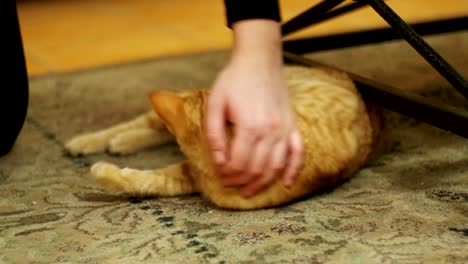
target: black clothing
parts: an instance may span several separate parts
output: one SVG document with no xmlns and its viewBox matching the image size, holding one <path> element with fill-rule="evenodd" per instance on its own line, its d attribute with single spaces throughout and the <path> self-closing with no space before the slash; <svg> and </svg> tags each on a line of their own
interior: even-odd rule
<svg viewBox="0 0 468 264">
<path fill-rule="evenodd" d="M 224 0 L 225 6 L 227 23 L 228 27 L 231 27 L 233 23 L 241 20 L 252 19 L 269 19 L 280 22 L 281 18 L 280 10 L 278 0 Z"/>
<path fill-rule="evenodd" d="M 26 70 L 24 54 L 17 13 L 15 0 L 4 0 L 0 2 L 0 15 L 3 19 L 1 26 L 1 30 L 3 35 L 2 40 L 4 47 L 3 57 L 0 63 L 3 64 L 2 81 L 2 86 L 0 90 L 0 157 L 8 153 L 13 146 L 19 133 L 23 126 L 28 106 L 28 79 Z"/>
</svg>

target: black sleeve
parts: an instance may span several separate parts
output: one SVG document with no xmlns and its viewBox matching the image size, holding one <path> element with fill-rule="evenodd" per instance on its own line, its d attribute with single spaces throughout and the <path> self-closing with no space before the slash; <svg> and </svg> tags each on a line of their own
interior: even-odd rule
<svg viewBox="0 0 468 264">
<path fill-rule="evenodd" d="M 225 5 L 227 24 L 229 28 L 234 23 L 241 20 L 261 18 L 259 19 L 269 19 L 274 20 L 280 22 L 281 18 L 280 10 L 278 0 L 224 0 Z"/>
</svg>

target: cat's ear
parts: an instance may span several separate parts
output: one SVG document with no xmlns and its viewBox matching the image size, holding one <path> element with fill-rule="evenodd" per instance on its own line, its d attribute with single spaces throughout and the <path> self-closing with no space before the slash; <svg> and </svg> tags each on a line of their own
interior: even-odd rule
<svg viewBox="0 0 468 264">
<path fill-rule="evenodd" d="M 150 94 L 149 98 L 153 109 L 166 125 L 169 131 L 175 135 L 179 131 L 185 127 L 185 121 L 183 117 L 183 112 L 184 98 L 177 94 L 169 92 L 163 91 L 158 91 Z"/>
</svg>

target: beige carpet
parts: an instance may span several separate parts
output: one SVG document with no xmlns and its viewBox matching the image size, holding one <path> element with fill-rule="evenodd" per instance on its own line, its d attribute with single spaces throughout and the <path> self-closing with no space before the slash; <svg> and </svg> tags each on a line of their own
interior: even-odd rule
<svg viewBox="0 0 468 264">
<path fill-rule="evenodd" d="M 219 210 L 211 207 L 197 196 L 141 200 L 109 194 L 98 188 L 88 179 L 90 163 L 103 159 L 127 166 L 142 168 L 161 167 L 182 157 L 175 145 L 167 145 L 130 156 L 112 156 L 105 154 L 73 159 L 64 154 L 63 142 L 76 134 L 105 127 L 134 116 L 147 109 L 146 93 L 154 89 L 188 89 L 209 85 L 227 59 L 225 51 L 190 56 L 175 57 L 80 72 L 35 78 L 30 81 L 31 95 L 30 108 L 26 124 L 12 153 L 0 160 L 0 263 L 265 263 L 468 263 L 468 140 L 398 115 L 391 116 L 389 135 L 394 147 L 376 162 L 361 170 L 355 178 L 329 193 L 318 195 L 282 208 L 249 212 L 235 212 Z M 393 42 L 310 55 L 315 59 L 344 68 L 377 80 L 437 97 L 468 109 L 468 102 L 463 99 L 405 43 Z M 463 74 L 468 76 L 468 32 L 427 38 L 431 44 Z"/>
</svg>

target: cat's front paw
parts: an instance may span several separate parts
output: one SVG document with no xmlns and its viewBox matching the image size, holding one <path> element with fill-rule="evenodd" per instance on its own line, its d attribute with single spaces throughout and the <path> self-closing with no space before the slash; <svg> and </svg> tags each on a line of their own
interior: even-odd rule
<svg viewBox="0 0 468 264">
<path fill-rule="evenodd" d="M 95 181 L 100 185 L 110 190 L 114 191 L 118 191 L 122 190 L 122 184 L 120 174 L 120 168 L 113 164 L 105 162 L 96 162 L 91 168 L 91 174 Z"/>
<path fill-rule="evenodd" d="M 95 178 L 103 178 L 109 176 L 115 175 L 119 175 L 120 173 L 120 168 L 115 165 L 110 163 L 99 161 L 101 162 L 94 163 L 91 168 L 90 171 L 91 171 L 91 175 Z"/>
<path fill-rule="evenodd" d="M 138 143 L 133 141 L 126 136 L 128 134 L 124 133 L 119 135 L 118 135 L 111 139 L 109 143 L 108 150 L 110 153 L 120 155 L 125 155 L 132 154 L 138 151 L 141 147 Z"/>
<path fill-rule="evenodd" d="M 84 135 L 76 137 L 66 143 L 65 146 L 67 152 L 73 156 L 82 155 L 86 155 L 103 152 L 107 149 L 108 145 L 108 140 L 104 137 L 100 135 L 93 134 L 91 135 Z"/>
</svg>

